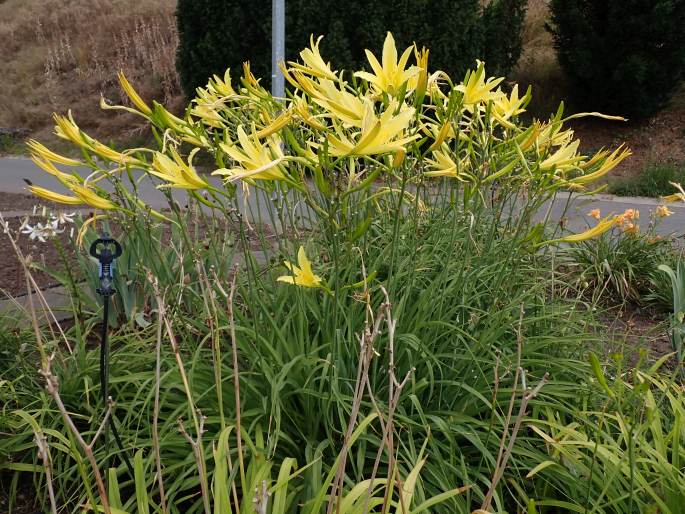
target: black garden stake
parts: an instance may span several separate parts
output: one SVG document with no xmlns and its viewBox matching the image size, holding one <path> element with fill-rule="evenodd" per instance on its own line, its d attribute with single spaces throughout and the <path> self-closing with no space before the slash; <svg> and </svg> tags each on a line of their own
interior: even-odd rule
<svg viewBox="0 0 685 514">
<path fill-rule="evenodd" d="M 110 297 L 116 293 L 113 283 L 114 262 L 122 253 L 122 248 L 119 242 L 106 233 L 92 243 L 89 250 L 90 255 L 99 261 L 99 273 L 100 287 L 96 290 L 99 295 L 103 297 L 103 315 L 100 350 L 100 381 L 103 402 L 107 408 L 109 397 L 109 356 L 108 333 Z M 105 426 L 104 435 L 106 457 L 105 464 L 105 470 L 108 466 L 109 442 L 108 430 L 111 422 L 112 433 L 118 446 L 121 451 L 121 455 L 132 477 L 134 476 L 133 468 L 127 456 L 116 427 L 114 412 L 111 412 Z"/>
</svg>

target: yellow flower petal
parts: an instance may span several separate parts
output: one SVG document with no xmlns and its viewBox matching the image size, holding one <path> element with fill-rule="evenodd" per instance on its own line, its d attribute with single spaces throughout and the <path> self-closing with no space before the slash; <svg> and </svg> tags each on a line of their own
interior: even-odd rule
<svg viewBox="0 0 685 514">
<path fill-rule="evenodd" d="M 129 98 L 132 102 L 141 112 L 147 116 L 152 116 L 152 110 L 142 99 L 131 85 L 125 76 L 123 71 L 119 71 L 118 75 L 118 79 L 122 87 Z"/>
<path fill-rule="evenodd" d="M 608 231 L 621 221 L 621 216 L 613 216 L 615 217 L 605 219 L 601 221 L 594 227 L 586 231 L 556 239 L 547 241 L 540 244 L 547 244 L 563 242 L 570 243 L 575 243 L 580 242 L 594 238 Z"/>
<path fill-rule="evenodd" d="M 418 86 L 418 81 L 409 82 L 414 78 L 419 76 L 422 72 L 421 68 L 414 66 L 405 69 L 407 62 L 412 51 L 413 47 L 407 48 L 399 59 L 397 57 L 397 51 L 394 38 L 389 31 L 383 44 L 382 65 L 378 61 L 371 51 L 367 49 L 365 52 L 370 65 L 374 73 L 362 72 L 356 72 L 355 76 L 367 81 L 373 85 L 377 91 L 386 93 L 393 95 L 402 89 L 405 83 L 409 83 L 407 90 L 411 89 L 409 85 Z M 426 79 L 424 74 L 424 89 Z M 427 59 L 427 51 L 424 58 Z"/>
<path fill-rule="evenodd" d="M 83 166 L 82 162 L 78 160 L 65 157 L 52 151 L 37 141 L 35 140 L 30 140 L 27 144 L 33 156 L 38 157 L 46 161 L 68 166 Z"/>
<path fill-rule="evenodd" d="M 37 196 L 46 200 L 58 203 L 70 205 L 81 205 L 85 203 L 83 200 L 77 197 L 69 196 L 54 192 L 39 186 L 31 185 L 28 188 L 29 192 Z"/>
<path fill-rule="evenodd" d="M 285 266 L 293 275 L 286 275 L 278 277 L 277 281 L 305 287 L 315 288 L 322 287 L 322 282 L 321 278 L 313 273 L 311 263 L 307 257 L 303 246 L 300 246 L 298 253 L 298 266 L 293 265 L 291 262 L 287 261 L 283 262 Z"/>
</svg>

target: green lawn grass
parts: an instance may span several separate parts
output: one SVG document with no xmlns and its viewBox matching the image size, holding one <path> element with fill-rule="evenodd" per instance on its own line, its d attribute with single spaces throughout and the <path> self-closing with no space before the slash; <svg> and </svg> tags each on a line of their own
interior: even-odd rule
<svg viewBox="0 0 685 514">
<path fill-rule="evenodd" d="M 632 178 L 620 180 L 609 185 L 609 192 L 620 196 L 638 196 L 655 197 L 668 195 L 673 193 L 676 189 L 669 183 L 674 182 L 681 183 L 685 182 L 685 166 L 672 163 L 656 163 L 647 166 L 641 175 Z"/>
</svg>

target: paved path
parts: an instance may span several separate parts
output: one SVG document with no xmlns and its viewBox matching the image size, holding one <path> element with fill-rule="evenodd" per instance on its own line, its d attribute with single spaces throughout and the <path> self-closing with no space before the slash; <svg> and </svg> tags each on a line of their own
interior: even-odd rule
<svg viewBox="0 0 685 514">
<path fill-rule="evenodd" d="M 552 206 L 551 219 L 555 221 L 563 216 L 567 218 L 569 230 L 578 231 L 584 230 L 593 220 L 587 218 L 586 213 L 593 209 L 599 208 L 604 216 L 614 213 L 619 214 L 629 207 L 641 210 L 642 226 L 646 225 L 650 209 L 653 210 L 659 203 L 658 199 L 623 197 L 618 197 L 611 195 L 597 195 L 590 197 L 571 195 L 569 200 L 569 193 L 559 193 Z M 67 192 L 60 183 L 53 177 L 36 167 L 28 158 L 0 158 L 0 192 L 25 193 L 24 177 L 37 184 L 59 192 Z M 685 233 L 685 204 L 672 204 L 668 206 L 674 213 L 671 217 L 662 219 L 657 231 L 664 235 L 676 233 L 680 237 Z M 166 206 L 166 199 L 150 180 L 144 179 L 140 185 L 140 196 L 146 203 L 154 208 Z M 270 201 L 262 195 L 256 194 L 249 197 L 250 207 L 254 213 L 260 208 L 264 211 L 264 204 Z M 174 197 L 183 205 L 186 192 L 179 190 L 173 190 Z M 210 177 L 213 182 L 219 183 L 218 177 Z M 543 217 L 546 207 L 539 215 Z M 84 174 L 89 172 L 85 169 Z"/>
<path fill-rule="evenodd" d="M 0 157 L 0 192 L 15 193 L 27 193 L 26 179 L 37 185 L 59 193 L 70 194 L 68 190 L 54 177 L 37 167 L 30 159 L 22 157 Z M 271 219 L 268 213 L 272 208 L 272 202 L 265 192 L 259 191 L 250 194 L 247 203 L 243 202 L 241 188 L 238 188 L 239 204 L 247 217 L 252 221 L 261 221 L 270 223 Z M 156 184 L 146 176 L 139 183 L 138 187 L 139 197 L 148 205 L 154 209 L 159 209 L 168 207 L 166 196 L 156 188 Z M 183 189 L 170 189 L 174 199 L 181 205 L 185 205 L 187 201 L 187 193 Z M 302 205 L 298 205 L 294 208 L 296 213 L 302 217 L 306 217 L 310 215 L 308 210 Z M 220 177 L 208 176 L 207 180 L 220 188 L 221 184 Z M 83 178 L 92 172 L 86 168 L 81 169 L 77 169 Z M 105 189 L 111 189 L 111 185 L 102 180 L 99 185 Z M 23 213 L 2 213 L 6 216 L 15 215 Z M 59 166 L 66 171 L 75 169 Z"/>
</svg>

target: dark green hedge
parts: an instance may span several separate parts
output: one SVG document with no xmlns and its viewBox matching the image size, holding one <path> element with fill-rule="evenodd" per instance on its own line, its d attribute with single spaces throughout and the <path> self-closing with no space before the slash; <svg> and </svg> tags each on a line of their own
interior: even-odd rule
<svg viewBox="0 0 685 514">
<path fill-rule="evenodd" d="M 430 69 L 442 69 L 459 78 L 478 58 L 486 61 L 489 73 L 506 73 L 515 63 L 521 52 L 521 30 L 525 13 L 526 0 L 492 0 L 485 9 L 481 9 L 481 0 L 286 0 L 286 59 L 294 60 L 301 49 L 309 45 L 309 34 L 326 36 L 321 45 L 322 54 L 338 69 L 359 69 L 366 66 L 364 48 L 380 53 L 386 31 L 392 31 L 399 47 L 405 47 L 415 42 L 430 48 Z M 184 89 L 189 96 L 214 73 L 221 73 L 229 67 L 238 71 L 243 61 L 250 60 L 255 76 L 266 79 L 270 76 L 271 34 L 271 0 L 178 0 L 177 17 L 180 40 L 177 63 Z"/>
<path fill-rule="evenodd" d="M 640 118 L 652 115 L 669 100 L 685 71 L 685 0 L 552 0 L 552 31 L 559 60 L 570 80 L 571 98 L 579 109 L 594 110 Z"/>
</svg>

